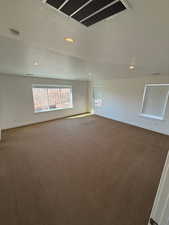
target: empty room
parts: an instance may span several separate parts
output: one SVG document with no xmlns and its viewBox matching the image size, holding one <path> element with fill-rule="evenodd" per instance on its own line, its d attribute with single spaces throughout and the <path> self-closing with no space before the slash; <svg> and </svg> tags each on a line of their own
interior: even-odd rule
<svg viewBox="0 0 169 225">
<path fill-rule="evenodd" d="M 19 0 L 0 0 L 0 225 L 169 225 L 169 73 L 169 0 Z"/>
</svg>

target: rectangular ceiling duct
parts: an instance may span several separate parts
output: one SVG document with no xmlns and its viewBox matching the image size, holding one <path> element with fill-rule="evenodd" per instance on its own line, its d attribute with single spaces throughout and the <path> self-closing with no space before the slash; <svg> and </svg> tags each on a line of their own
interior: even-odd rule
<svg viewBox="0 0 169 225">
<path fill-rule="evenodd" d="M 79 22 L 84 25 L 88 27 L 96 23 L 116 14 L 125 10 L 127 7 L 125 3 L 123 2 L 127 0 L 78 0 L 47 0 L 46 3 L 65 14 L 70 17 L 71 17 Z"/>
</svg>

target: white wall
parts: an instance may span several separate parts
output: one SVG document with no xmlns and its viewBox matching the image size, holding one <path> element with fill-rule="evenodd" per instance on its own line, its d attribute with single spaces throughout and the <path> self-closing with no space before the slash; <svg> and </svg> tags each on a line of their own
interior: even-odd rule
<svg viewBox="0 0 169 225">
<path fill-rule="evenodd" d="M 26 77 L 10 75 L 11 76 L 5 75 L 0 75 L 0 127 L 3 129 L 11 128 L 20 126 L 53 119 L 61 117 L 83 113 L 88 112 L 89 108 L 88 107 L 88 81 L 80 81 L 62 80 L 38 78 Z M 73 91 L 73 102 L 74 106 L 73 109 L 69 109 L 53 111 L 49 112 L 34 113 L 33 99 L 32 94 L 32 84 L 56 84 L 72 85 Z"/>
<path fill-rule="evenodd" d="M 101 115 L 105 117 L 120 121 L 134 125 L 169 135 L 169 104 L 168 102 L 165 119 L 163 121 L 142 117 L 138 114 L 140 114 L 142 99 L 144 89 L 144 85 L 150 83 L 169 83 L 169 76 L 147 76 L 149 77 L 135 78 L 116 79 L 106 80 L 98 80 L 92 82 L 92 90 L 94 86 L 98 96 L 99 96 L 103 99 L 102 106 L 98 107 L 95 107 L 94 112 L 96 114 Z"/>
</svg>

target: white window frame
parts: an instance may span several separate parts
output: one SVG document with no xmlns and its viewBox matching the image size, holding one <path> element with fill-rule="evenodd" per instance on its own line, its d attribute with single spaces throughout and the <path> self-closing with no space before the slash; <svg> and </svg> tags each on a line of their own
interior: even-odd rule
<svg viewBox="0 0 169 225">
<path fill-rule="evenodd" d="M 71 85 L 52 85 L 48 84 L 50 85 L 40 84 L 32 84 L 32 90 L 33 106 L 34 106 L 33 90 L 33 88 L 70 88 L 72 90 L 71 101 L 72 106 L 70 107 L 63 108 L 47 109 L 39 111 L 35 111 L 35 108 L 33 107 L 35 115 L 36 114 L 46 112 L 56 111 L 61 110 L 73 109 L 74 108 L 73 103 L 73 90 Z"/>
<path fill-rule="evenodd" d="M 148 86 L 149 87 L 155 87 L 164 86 L 168 86 L 169 88 L 169 84 L 146 84 L 144 88 L 143 97 L 141 108 L 141 111 L 140 116 L 141 116 L 154 119 L 160 120 L 164 120 L 166 109 L 169 97 L 169 90 L 168 93 L 166 95 L 165 100 L 162 111 L 162 116 L 156 116 L 149 114 L 145 114 L 143 110 L 144 110 L 145 99 Z"/>
</svg>

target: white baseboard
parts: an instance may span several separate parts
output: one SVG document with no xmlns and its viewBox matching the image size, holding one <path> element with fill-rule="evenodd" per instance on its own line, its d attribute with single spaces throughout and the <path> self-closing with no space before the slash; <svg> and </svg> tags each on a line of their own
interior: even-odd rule
<svg viewBox="0 0 169 225">
<path fill-rule="evenodd" d="M 158 133 L 169 136 L 169 134 L 167 133 L 156 130 L 151 129 L 144 126 L 139 125 L 131 122 L 125 121 L 120 120 L 105 116 L 105 115 L 98 114 L 94 113 L 95 115 L 108 119 L 123 123 L 129 125 L 141 128 L 143 128 L 143 129 L 152 131 L 156 133 Z"/>
</svg>

